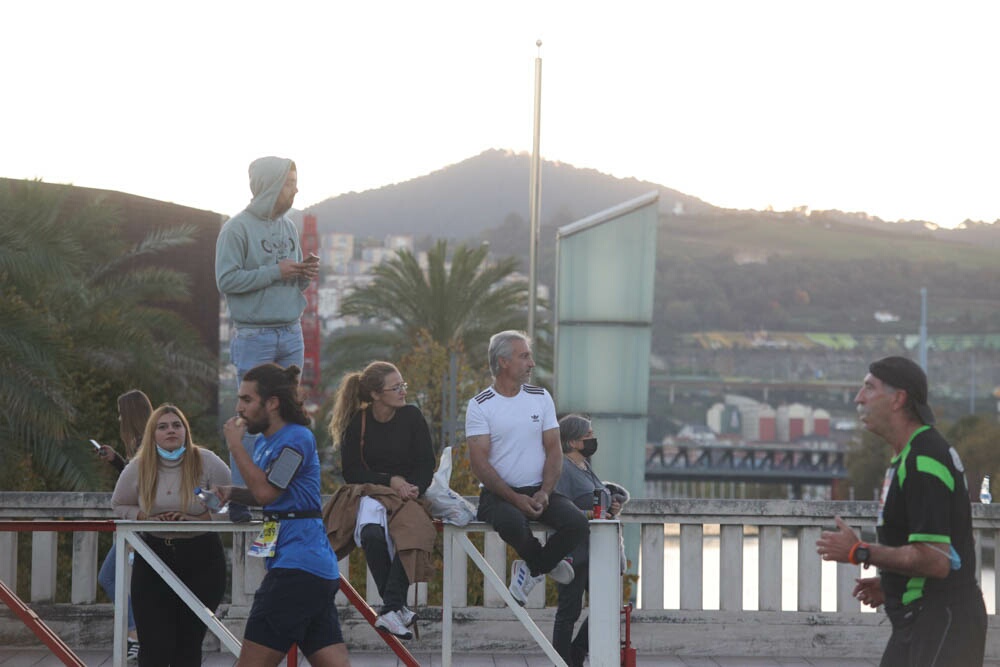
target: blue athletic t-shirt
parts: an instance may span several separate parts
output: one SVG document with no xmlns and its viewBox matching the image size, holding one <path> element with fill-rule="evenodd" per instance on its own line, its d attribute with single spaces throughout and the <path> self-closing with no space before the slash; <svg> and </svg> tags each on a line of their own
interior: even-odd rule
<svg viewBox="0 0 1000 667">
<path fill-rule="evenodd" d="M 312 431 L 298 424 L 288 424 L 270 437 L 258 436 L 253 460 L 256 465 L 266 473 L 285 447 L 293 449 L 303 455 L 303 461 L 286 490 L 272 503 L 265 506 L 263 510 L 279 512 L 321 510 L 320 467 L 316 444 Z M 266 558 L 266 568 L 283 568 L 303 570 L 325 579 L 339 579 L 339 570 L 337 560 L 331 547 L 321 518 L 281 520 L 274 557 Z"/>
</svg>

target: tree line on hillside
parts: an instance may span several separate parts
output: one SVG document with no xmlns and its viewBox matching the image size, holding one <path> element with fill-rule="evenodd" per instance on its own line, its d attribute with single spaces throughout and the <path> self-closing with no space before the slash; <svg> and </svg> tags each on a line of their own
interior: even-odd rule
<svg viewBox="0 0 1000 667">
<path fill-rule="evenodd" d="M 675 231 L 661 227 L 654 291 L 654 349 L 662 353 L 677 334 L 708 330 L 775 330 L 864 334 L 916 333 L 920 317 L 920 287 L 928 288 L 929 326 L 934 333 L 987 333 L 1000 330 L 1000 268 L 941 261 L 935 262 L 904 255 L 858 259 L 833 257 L 826 259 L 786 252 L 769 257 L 765 263 L 736 263 L 731 250 L 718 243 L 718 250 L 705 256 L 694 257 L 674 245 Z M 527 274 L 528 222 L 512 213 L 498 226 L 480 235 L 494 257 L 521 258 L 517 269 Z M 539 253 L 539 280 L 541 284 L 555 285 L 555 229 L 576 219 L 569 210 L 559 211 L 542 226 Z M 899 321 L 879 322 L 874 318 L 879 310 L 893 314 Z M 696 234 L 696 224 L 686 234 Z"/>
<path fill-rule="evenodd" d="M 852 333 L 916 333 L 920 316 L 920 287 L 928 287 L 929 321 L 935 333 L 985 333 L 1000 330 L 1000 295 L 996 291 L 1000 270 L 969 269 L 945 263 L 938 264 L 920 263 L 901 258 L 888 258 L 880 262 L 808 259 L 792 257 L 773 258 L 765 264 L 736 264 L 730 256 L 721 255 L 709 260 L 680 257 L 658 262 L 655 293 L 654 328 L 662 344 L 669 344 L 671 334 L 705 330 L 773 330 Z M 875 318 L 876 311 L 885 311 L 899 317 L 899 321 L 879 323 Z"/>
</svg>

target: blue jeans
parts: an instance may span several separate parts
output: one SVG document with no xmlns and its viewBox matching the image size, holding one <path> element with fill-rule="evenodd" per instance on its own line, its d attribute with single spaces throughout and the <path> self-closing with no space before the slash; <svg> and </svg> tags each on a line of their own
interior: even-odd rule
<svg viewBox="0 0 1000 667">
<path fill-rule="evenodd" d="M 243 328 L 234 328 L 230 344 L 231 361 L 237 368 L 237 391 L 244 375 L 253 368 L 259 365 L 273 362 L 284 368 L 295 364 L 301 368 L 304 364 L 304 342 L 300 322 L 292 325 L 276 327 Z M 234 486 L 245 486 L 245 482 L 230 455 L 230 466 L 232 473 L 232 482 Z M 253 457 L 257 435 L 246 434 L 243 439 L 244 449 Z"/>
<path fill-rule="evenodd" d="M 116 544 L 113 543 L 98 573 L 98 582 L 113 604 L 115 601 L 115 574 Z M 136 629 L 131 600 L 129 596 L 127 608 L 128 622 L 128 628 L 130 632 Z"/>
</svg>

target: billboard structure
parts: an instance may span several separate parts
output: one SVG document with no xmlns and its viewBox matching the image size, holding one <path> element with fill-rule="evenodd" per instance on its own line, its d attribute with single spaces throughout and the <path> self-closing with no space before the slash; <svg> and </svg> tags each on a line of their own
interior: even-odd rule
<svg viewBox="0 0 1000 667">
<path fill-rule="evenodd" d="M 559 415 L 575 412 L 590 416 L 599 445 L 592 463 L 600 478 L 624 484 L 636 498 L 643 496 L 652 317 L 659 193 L 652 192 L 557 229 L 555 310 L 555 396 Z M 638 527 L 626 526 L 626 550 L 633 565 L 637 563 Z"/>
</svg>

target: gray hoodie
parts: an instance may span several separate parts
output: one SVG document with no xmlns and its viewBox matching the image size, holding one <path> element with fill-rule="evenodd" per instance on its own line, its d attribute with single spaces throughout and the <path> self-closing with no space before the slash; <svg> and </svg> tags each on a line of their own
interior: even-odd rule
<svg viewBox="0 0 1000 667">
<path fill-rule="evenodd" d="M 275 327 L 291 325 L 299 321 L 307 302 L 303 293 L 310 283 L 304 279 L 282 280 L 278 263 L 285 259 L 302 260 L 298 229 L 284 214 L 271 218 L 273 209 L 292 165 L 291 159 L 264 156 L 252 162 L 249 168 L 250 184 L 253 197 L 246 209 L 228 220 L 222 227 L 217 241 L 215 270 L 218 289 L 225 295 L 233 324 L 238 327 Z"/>
</svg>

